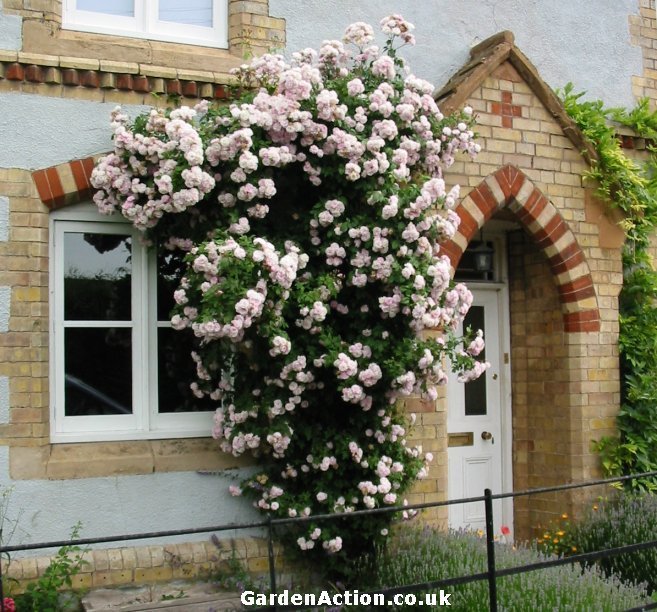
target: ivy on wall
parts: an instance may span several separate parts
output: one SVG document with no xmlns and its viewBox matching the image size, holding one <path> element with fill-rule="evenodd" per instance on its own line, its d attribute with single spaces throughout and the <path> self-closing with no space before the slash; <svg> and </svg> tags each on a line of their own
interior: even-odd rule
<svg viewBox="0 0 657 612">
<path fill-rule="evenodd" d="M 650 240 L 657 225 L 657 145 L 647 145 L 647 159 L 642 164 L 630 159 L 622 150 L 614 123 L 631 128 L 636 134 L 651 143 L 657 143 L 657 111 L 651 111 L 648 99 L 642 99 L 632 111 L 619 108 L 606 109 L 601 101 L 584 101 L 582 93 L 574 93 L 572 84 L 568 84 L 559 94 L 568 113 L 596 148 L 598 159 L 592 166 L 589 176 L 597 182 L 599 194 L 624 213 L 623 228 L 627 236 L 623 252 L 623 288 L 619 297 L 620 323 L 619 345 L 621 372 L 621 407 L 617 420 L 619 437 L 608 437 L 594 443 L 596 450 L 600 453 L 605 474 L 610 476 L 657 471 L 657 273 L 650 252 Z M 657 477 L 632 481 L 629 487 L 657 491 Z"/>
</svg>

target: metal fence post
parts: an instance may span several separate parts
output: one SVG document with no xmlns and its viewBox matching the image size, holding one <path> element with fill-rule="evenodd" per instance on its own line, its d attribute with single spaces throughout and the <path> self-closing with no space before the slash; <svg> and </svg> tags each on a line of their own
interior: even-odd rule
<svg viewBox="0 0 657 612">
<path fill-rule="evenodd" d="M 2 567 L 2 555 L 0 552 L 0 611 L 5 612 L 4 597 L 4 589 Z M 3 541 L 2 536 L 3 532 L 0 526 L 0 544 Z"/>
<path fill-rule="evenodd" d="M 274 555 L 273 534 L 273 530 L 271 514 L 269 514 L 267 522 L 268 522 L 268 554 L 270 578 L 270 589 L 272 594 L 276 594 L 276 581 L 275 564 Z M 276 610 L 278 606 L 274 605 L 274 610 Z"/>
<path fill-rule="evenodd" d="M 495 558 L 494 535 L 494 524 L 492 498 L 492 491 L 487 488 L 484 492 L 484 497 L 486 525 L 487 566 L 489 593 L 489 605 L 491 612 L 497 612 L 497 597 L 496 574 Z"/>
</svg>

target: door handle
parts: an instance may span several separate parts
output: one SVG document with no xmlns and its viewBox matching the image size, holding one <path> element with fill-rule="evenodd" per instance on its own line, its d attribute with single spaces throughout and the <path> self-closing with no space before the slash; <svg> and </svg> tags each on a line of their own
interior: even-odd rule
<svg viewBox="0 0 657 612">
<path fill-rule="evenodd" d="M 482 440 L 486 441 L 490 440 L 493 445 L 494 443 L 494 439 L 493 435 L 489 432 L 484 430 L 481 434 L 481 436 Z"/>
</svg>

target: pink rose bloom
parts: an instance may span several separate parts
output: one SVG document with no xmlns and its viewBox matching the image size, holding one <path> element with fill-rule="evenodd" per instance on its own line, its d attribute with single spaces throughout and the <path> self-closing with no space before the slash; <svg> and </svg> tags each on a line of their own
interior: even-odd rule
<svg viewBox="0 0 657 612">
<path fill-rule="evenodd" d="M 347 89 L 350 96 L 355 96 L 364 92 L 365 88 L 361 80 L 357 78 L 350 81 L 347 85 Z"/>
<path fill-rule="evenodd" d="M 395 68 L 393 59 L 390 56 L 384 55 L 374 61 L 371 66 L 372 73 L 377 76 L 388 79 L 393 79 L 395 75 Z"/>
</svg>

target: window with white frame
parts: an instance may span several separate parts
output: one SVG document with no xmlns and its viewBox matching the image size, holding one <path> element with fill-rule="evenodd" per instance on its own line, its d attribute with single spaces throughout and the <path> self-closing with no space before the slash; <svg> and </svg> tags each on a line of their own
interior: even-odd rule
<svg viewBox="0 0 657 612">
<path fill-rule="evenodd" d="M 63 0 L 63 28 L 106 34 L 135 37 L 213 47 L 227 48 L 227 0 Z"/>
<path fill-rule="evenodd" d="M 144 245 L 138 231 L 128 224 L 100 218 L 96 212 L 57 211 L 51 215 L 50 290 L 51 308 L 51 436 L 53 442 L 209 436 L 215 403 L 194 396 L 189 386 L 194 379 L 196 368 L 191 356 L 193 338 L 185 332 L 172 330 L 168 316 L 180 274 L 180 261 L 169 253 L 158 253 Z"/>
</svg>

